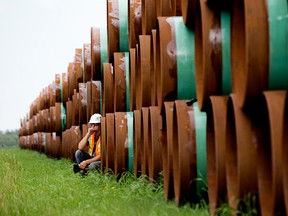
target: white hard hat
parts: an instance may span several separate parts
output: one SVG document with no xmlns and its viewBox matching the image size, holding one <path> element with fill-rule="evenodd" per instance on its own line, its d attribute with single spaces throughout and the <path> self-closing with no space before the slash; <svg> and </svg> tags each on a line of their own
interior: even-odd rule
<svg viewBox="0 0 288 216">
<path fill-rule="evenodd" d="M 100 114 L 96 113 L 97 114 L 93 114 L 90 119 L 89 123 L 91 124 L 95 124 L 100 123 L 100 120 L 102 116 Z"/>
</svg>

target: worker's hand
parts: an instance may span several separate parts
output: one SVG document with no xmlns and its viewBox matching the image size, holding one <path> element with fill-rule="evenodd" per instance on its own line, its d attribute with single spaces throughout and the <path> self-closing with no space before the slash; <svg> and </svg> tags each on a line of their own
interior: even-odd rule
<svg viewBox="0 0 288 216">
<path fill-rule="evenodd" d="M 88 132 L 90 135 L 94 133 L 92 132 L 95 132 L 95 128 L 94 127 L 90 127 L 89 129 L 88 127 Z"/>
<path fill-rule="evenodd" d="M 81 169 L 85 169 L 88 164 L 87 161 L 82 161 L 79 165 L 79 166 Z"/>
</svg>

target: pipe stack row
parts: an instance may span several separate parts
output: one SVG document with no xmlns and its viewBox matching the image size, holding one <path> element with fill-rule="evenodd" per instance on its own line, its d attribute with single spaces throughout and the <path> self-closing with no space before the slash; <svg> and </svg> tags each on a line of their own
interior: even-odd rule
<svg viewBox="0 0 288 216">
<path fill-rule="evenodd" d="M 201 198 L 208 199 L 211 214 L 215 216 L 217 207 L 227 201 L 232 208 L 231 213 L 236 215 L 236 209 L 243 209 L 243 200 L 249 195 L 255 199 L 257 210 L 263 215 L 288 214 L 288 171 L 287 165 L 288 136 L 288 9 L 286 0 L 230 0 L 107 0 L 105 2 L 107 22 L 105 26 L 91 27 L 91 41 L 76 49 L 73 62 L 69 63 L 65 73 L 55 75 L 55 81 L 43 90 L 31 105 L 29 113 L 21 121 L 19 132 L 19 147 L 34 149 L 56 158 L 64 157 L 74 160 L 74 153 L 80 140 L 87 132 L 89 118 L 94 113 L 102 113 L 101 126 L 102 135 L 101 152 L 101 169 L 104 174 L 110 170 L 119 178 L 124 171 L 130 171 L 134 173 L 135 178 L 145 174 L 150 180 L 151 184 L 163 177 L 166 200 L 174 199 L 177 205 L 187 202 L 197 202 Z"/>
</svg>

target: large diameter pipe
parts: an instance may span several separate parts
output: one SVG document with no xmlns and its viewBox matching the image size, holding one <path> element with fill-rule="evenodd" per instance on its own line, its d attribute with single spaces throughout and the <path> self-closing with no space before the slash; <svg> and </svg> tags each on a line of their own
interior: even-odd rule
<svg viewBox="0 0 288 216">
<path fill-rule="evenodd" d="M 149 177 L 151 180 L 158 181 L 160 174 L 161 171 L 163 171 L 162 156 L 161 142 L 160 141 L 161 137 L 162 121 L 162 117 L 160 114 L 158 107 L 154 106 L 150 106 L 149 108 L 150 116 L 150 120 L 149 118 L 151 128 L 150 126 L 151 133 L 150 131 L 151 141 L 151 158 L 150 156 L 151 162 L 151 166 L 149 166 Z"/>
<path fill-rule="evenodd" d="M 173 171 L 173 160 L 174 156 L 173 149 L 173 145 L 174 141 L 176 144 L 177 140 L 176 134 L 174 135 L 176 124 L 176 123 L 172 121 L 175 120 L 174 116 L 174 112 L 175 106 L 173 101 L 169 101 L 171 102 L 164 102 L 165 110 L 165 128 L 163 128 L 162 133 L 162 156 L 163 164 L 164 186 L 164 190 L 166 202 L 170 199 L 174 198 L 174 190 Z"/>
<path fill-rule="evenodd" d="M 257 145 L 258 159 L 258 184 L 261 215 L 277 215 L 275 214 L 285 215 L 284 199 L 283 192 L 282 170 L 284 165 L 282 156 L 283 148 L 283 130 L 284 126 L 285 104 L 287 95 L 287 91 L 264 91 L 261 106 L 255 112 L 257 127 L 257 138 L 262 142 Z"/>
<path fill-rule="evenodd" d="M 237 100 L 240 107 L 244 107 L 253 101 L 255 97 L 261 94 L 263 90 L 267 89 L 269 70 L 269 37 L 268 18 L 266 4 L 266 0 L 256 0 L 252 1 L 246 0 L 234 0 L 231 15 L 231 52 L 232 80 L 233 90 L 237 95 Z"/>
<path fill-rule="evenodd" d="M 283 180 L 284 194 L 284 198 L 286 210 L 286 216 L 288 213 L 288 167 L 284 165 L 288 164 L 288 159 L 287 155 L 288 149 L 288 95 L 286 95 L 285 111 L 284 118 L 283 138 L 283 149 L 282 153 L 283 163 L 284 164 L 283 169 Z"/>
<path fill-rule="evenodd" d="M 208 187 L 209 209 L 211 215 L 216 215 L 216 209 L 227 199 L 226 180 L 226 167 L 225 169 L 226 161 L 226 130 L 227 114 L 228 96 L 210 96 L 210 102 L 207 107 L 207 179 Z"/>
<path fill-rule="evenodd" d="M 164 107 L 164 101 L 172 101 L 176 99 L 187 99 L 196 98 L 195 74 L 194 41 L 194 33 L 184 25 L 182 17 L 158 17 L 158 33 L 157 40 L 160 45 L 159 57 L 160 63 L 157 79 L 157 96 L 158 106 L 161 111 Z"/>
<path fill-rule="evenodd" d="M 129 38 L 128 42 L 129 44 L 129 49 L 134 48 L 137 46 L 135 45 L 139 43 L 139 35 L 143 34 L 142 33 L 142 1 L 140 0 L 129 0 L 128 2 L 129 6 L 128 4 L 129 11 L 128 12 L 129 26 L 128 24 Z"/>
<path fill-rule="evenodd" d="M 142 158 L 141 151 L 141 147 L 143 144 L 142 140 L 144 139 L 141 136 L 142 127 L 141 114 L 141 110 L 134 110 L 134 144 L 133 148 L 134 152 L 134 179 L 136 180 L 141 174 L 141 162 Z"/>
<path fill-rule="evenodd" d="M 114 113 L 107 113 L 106 116 L 106 137 L 107 153 L 105 157 L 106 157 L 106 170 L 107 172 L 112 171 L 114 172 L 115 171 L 115 167 L 114 163 L 115 157 L 115 120 Z"/>
<path fill-rule="evenodd" d="M 100 32 L 100 28 L 98 27 L 91 27 L 90 33 L 91 43 L 91 79 L 94 80 L 100 80 L 102 79 L 101 66 L 101 51 Z"/>
<path fill-rule="evenodd" d="M 238 105 L 237 99 L 235 94 L 232 94 L 229 98 L 228 103 L 227 114 L 226 137 L 226 176 L 227 186 L 228 202 L 231 207 L 235 210 L 239 208 L 241 203 L 237 203 L 237 199 L 243 200 L 244 197 L 249 194 L 252 196 L 256 196 L 256 201 L 258 200 L 257 197 L 258 188 L 257 183 L 257 140 L 255 140 L 256 135 L 254 131 L 252 130 L 253 126 L 251 116 L 242 110 Z"/>
<path fill-rule="evenodd" d="M 108 63 L 104 63 L 103 66 L 103 90 L 102 99 L 103 97 L 102 106 L 102 115 L 105 116 L 106 116 L 107 113 L 113 113 L 114 111 L 114 101 L 111 99 L 113 99 L 114 91 L 113 69 L 113 68 L 112 64 Z"/>
</svg>

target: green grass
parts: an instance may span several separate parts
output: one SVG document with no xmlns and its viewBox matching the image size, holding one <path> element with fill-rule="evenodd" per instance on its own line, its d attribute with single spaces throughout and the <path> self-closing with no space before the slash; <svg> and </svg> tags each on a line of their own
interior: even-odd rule
<svg viewBox="0 0 288 216">
<path fill-rule="evenodd" d="M 66 159 L 56 160 L 34 151 L 28 150 L 22 150 L 18 148 L 0 150 L 0 215 L 78 215 L 165 215 L 209 215 L 208 207 L 205 203 L 192 206 L 187 204 L 178 208 L 173 200 L 168 202 L 165 201 L 162 184 L 155 184 L 152 188 L 145 179 L 139 179 L 135 182 L 131 173 L 126 173 L 118 182 L 113 175 L 105 176 L 95 172 L 91 173 L 86 177 L 82 178 L 79 174 L 74 174 L 72 170 L 72 162 Z"/>
</svg>

